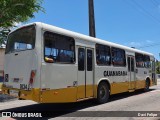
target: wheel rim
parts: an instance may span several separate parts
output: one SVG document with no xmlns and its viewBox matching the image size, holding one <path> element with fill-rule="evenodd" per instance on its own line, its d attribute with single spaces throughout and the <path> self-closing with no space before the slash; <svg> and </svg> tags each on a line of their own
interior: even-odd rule
<svg viewBox="0 0 160 120">
<path fill-rule="evenodd" d="M 101 99 L 105 98 L 106 92 L 106 90 L 104 86 L 101 86 L 99 93 L 100 91 L 100 97 Z"/>
</svg>

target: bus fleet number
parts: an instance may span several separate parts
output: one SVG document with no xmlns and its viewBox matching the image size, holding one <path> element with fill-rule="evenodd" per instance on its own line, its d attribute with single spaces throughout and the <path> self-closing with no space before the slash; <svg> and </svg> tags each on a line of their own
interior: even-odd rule
<svg viewBox="0 0 160 120">
<path fill-rule="evenodd" d="M 20 84 L 20 89 L 22 89 L 27 90 L 28 89 L 28 85 L 26 84 Z"/>
</svg>

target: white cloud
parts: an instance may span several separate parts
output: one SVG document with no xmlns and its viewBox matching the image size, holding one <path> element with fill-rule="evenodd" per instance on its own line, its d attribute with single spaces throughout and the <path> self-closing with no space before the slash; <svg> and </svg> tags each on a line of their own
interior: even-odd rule
<svg viewBox="0 0 160 120">
<path fill-rule="evenodd" d="M 138 42 L 131 42 L 130 41 L 129 46 L 134 47 L 138 47 L 142 46 L 142 43 Z"/>
<path fill-rule="evenodd" d="M 21 26 L 22 26 L 22 22 L 17 23 L 16 21 L 14 24 L 14 25 L 18 27 Z"/>
<path fill-rule="evenodd" d="M 158 10 L 160 13 L 160 5 L 158 5 Z"/>
<path fill-rule="evenodd" d="M 134 47 L 137 48 L 141 47 L 152 44 L 155 42 L 150 40 L 144 40 L 146 41 L 134 42 L 133 41 L 128 44 L 130 47 Z"/>
<path fill-rule="evenodd" d="M 9 29 L 13 30 L 17 28 L 18 27 L 22 26 L 24 24 L 21 22 L 17 23 L 16 21 L 14 24 L 15 27 L 9 27 Z M 0 27 L 0 31 L 4 29 L 3 27 Z"/>
<path fill-rule="evenodd" d="M 150 40 L 146 40 L 147 43 L 152 43 L 154 42 Z"/>
<path fill-rule="evenodd" d="M 12 27 L 10 28 L 11 30 L 12 31 L 19 27 L 23 25 L 23 23 L 21 22 L 17 23 L 16 21 L 14 24 L 15 27 Z"/>
</svg>

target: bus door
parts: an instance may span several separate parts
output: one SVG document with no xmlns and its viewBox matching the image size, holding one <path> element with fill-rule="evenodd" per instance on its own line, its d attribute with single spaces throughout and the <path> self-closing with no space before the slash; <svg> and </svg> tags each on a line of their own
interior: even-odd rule
<svg viewBox="0 0 160 120">
<path fill-rule="evenodd" d="M 129 77 L 128 75 L 129 79 L 129 90 L 131 90 L 135 89 L 135 63 L 134 56 L 128 56 L 127 60 L 128 62 L 128 73 Z"/>
<path fill-rule="evenodd" d="M 93 97 L 93 81 L 94 83 L 93 78 L 93 57 L 94 59 L 93 49 L 84 47 L 78 47 L 78 82 L 77 95 L 77 99 L 81 99 L 91 97 Z"/>
</svg>

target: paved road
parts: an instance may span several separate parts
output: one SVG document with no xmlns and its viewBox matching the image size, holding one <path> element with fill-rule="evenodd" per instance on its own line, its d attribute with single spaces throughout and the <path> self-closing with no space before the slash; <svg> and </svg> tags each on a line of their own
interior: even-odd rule
<svg viewBox="0 0 160 120">
<path fill-rule="evenodd" d="M 160 120 L 160 117 L 152 118 L 154 117 L 137 117 L 139 113 L 148 114 L 148 112 L 143 112 L 146 111 L 160 111 L 160 78 L 158 81 L 158 85 L 156 86 L 151 87 L 149 92 L 138 91 L 131 93 L 127 93 L 115 95 L 111 96 L 110 100 L 107 104 L 98 105 L 93 101 L 95 100 L 90 100 L 76 103 L 60 104 L 38 104 L 35 102 L 27 100 L 21 100 L 23 101 L 17 100 L 6 102 L 0 102 L 0 110 L 2 111 L 23 112 L 40 112 L 45 113 L 52 114 L 51 116 L 46 119 L 77 119 L 82 120 L 95 119 L 118 119 L 135 120 L 133 119 L 144 120 L 149 119 Z M 85 115 L 89 117 L 74 117 L 74 115 L 83 116 Z M 127 117 L 113 117 L 117 115 L 120 116 L 125 116 L 130 115 Z M 153 114 L 151 114 L 156 116 L 157 112 L 153 112 Z M 133 111 L 143 111 L 141 112 L 132 112 Z M 108 115 L 112 117 L 102 117 L 104 116 L 108 116 Z M 81 111 L 82 112 L 77 112 L 77 111 Z M 92 116 L 96 116 L 97 117 L 92 117 Z M 100 111 L 104 111 L 102 112 L 98 112 Z M 105 111 L 109 111 L 108 112 L 104 112 Z M 130 111 L 130 112 L 126 112 L 126 111 Z M 66 116 L 68 117 L 63 117 Z"/>
</svg>

